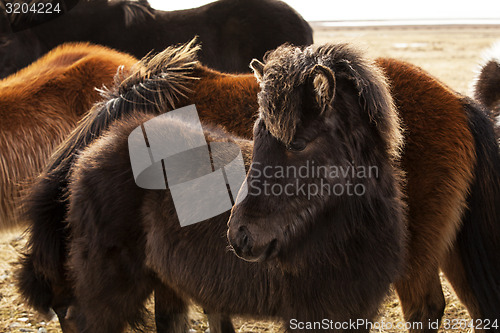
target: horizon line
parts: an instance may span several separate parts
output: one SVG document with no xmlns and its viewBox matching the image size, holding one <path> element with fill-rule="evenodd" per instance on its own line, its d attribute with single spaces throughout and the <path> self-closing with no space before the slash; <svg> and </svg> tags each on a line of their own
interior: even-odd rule
<svg viewBox="0 0 500 333">
<path fill-rule="evenodd" d="M 343 26 L 347 27 L 366 26 L 408 26 L 415 25 L 419 26 L 432 25 L 500 25 L 500 18 L 441 18 L 443 19 L 435 18 L 426 18 L 420 19 L 416 18 L 400 19 L 394 18 L 396 19 L 358 19 L 336 20 L 312 20 L 308 22 L 314 25 L 320 25 L 328 27 L 339 27 Z"/>
</svg>

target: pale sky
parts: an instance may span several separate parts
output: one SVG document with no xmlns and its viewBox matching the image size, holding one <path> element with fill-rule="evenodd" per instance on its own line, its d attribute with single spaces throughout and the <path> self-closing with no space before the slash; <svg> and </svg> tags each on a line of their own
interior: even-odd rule
<svg viewBox="0 0 500 333">
<path fill-rule="evenodd" d="M 500 0 L 476 0 L 472 1 L 450 0 L 419 0 L 415 1 L 393 0 L 356 0 L 352 1 L 340 0 L 286 0 L 286 2 L 300 13 L 308 21 L 368 20 L 391 19 L 461 19 L 465 18 L 472 19 L 500 19 Z M 181 1 L 165 0 L 148 0 L 154 8 L 165 10 L 173 10 L 197 7 L 213 1 L 201 0 L 185 0 Z"/>
</svg>

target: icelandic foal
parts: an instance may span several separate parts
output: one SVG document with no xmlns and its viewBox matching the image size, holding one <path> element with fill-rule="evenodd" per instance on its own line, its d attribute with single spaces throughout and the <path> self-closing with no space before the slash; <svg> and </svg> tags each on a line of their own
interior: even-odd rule
<svg viewBox="0 0 500 333">
<path fill-rule="evenodd" d="M 83 151 L 75 163 L 70 183 L 68 222 L 71 234 L 69 248 L 69 273 L 74 284 L 75 299 L 70 308 L 77 332 L 121 332 L 127 322 L 134 324 L 140 323 L 144 301 L 153 290 L 161 290 L 171 321 L 165 332 L 185 332 L 186 303 L 191 299 L 210 312 L 259 317 L 279 317 L 291 326 L 294 318 L 300 322 L 313 321 L 319 322 L 325 318 L 341 323 L 348 323 L 350 318 L 374 319 L 377 309 L 391 282 L 401 269 L 404 238 L 403 206 L 397 184 L 397 171 L 391 164 L 391 152 L 381 153 L 381 160 L 372 161 L 382 169 L 381 191 L 370 199 L 377 210 L 362 200 L 356 200 L 355 214 L 370 216 L 372 224 L 364 227 L 364 234 L 351 240 L 343 233 L 337 236 L 333 227 L 320 224 L 313 226 L 319 234 L 310 242 L 319 241 L 305 251 L 297 247 L 297 257 L 301 257 L 300 265 L 293 270 L 279 262 L 268 263 L 249 263 L 239 259 L 227 249 L 225 234 L 229 212 L 200 223 L 180 228 L 169 192 L 145 190 L 136 186 L 132 175 L 128 151 L 128 137 L 131 131 L 153 117 L 139 113 L 128 116 L 114 123 L 110 130 Z M 231 137 L 205 126 L 207 141 L 234 141 L 241 147 L 247 164 L 251 156 L 251 142 Z M 338 329 L 332 324 L 325 331 L 338 332 L 369 332 L 365 326 L 354 329 Z M 353 211 L 331 212 L 340 221 L 349 220 Z M 189 138 L 190 124 L 173 124 L 184 128 L 183 132 Z M 323 242 L 321 235 L 329 229 L 329 242 Z M 344 238 L 347 243 L 338 243 L 339 238 Z M 376 247 L 378 251 L 365 251 Z M 353 241 L 357 248 L 349 246 Z"/>
</svg>

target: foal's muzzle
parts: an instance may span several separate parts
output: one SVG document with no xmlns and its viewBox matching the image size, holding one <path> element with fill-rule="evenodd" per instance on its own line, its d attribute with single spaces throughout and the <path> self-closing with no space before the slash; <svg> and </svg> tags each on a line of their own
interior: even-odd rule
<svg viewBox="0 0 500 333">
<path fill-rule="evenodd" d="M 229 228 L 227 234 L 228 240 L 230 244 L 237 256 L 245 260 L 253 262 L 262 262 L 273 258 L 277 255 L 279 248 L 279 243 L 277 238 L 270 232 L 266 232 L 254 224 L 246 223 L 236 223 L 233 216 L 228 224 Z"/>
</svg>

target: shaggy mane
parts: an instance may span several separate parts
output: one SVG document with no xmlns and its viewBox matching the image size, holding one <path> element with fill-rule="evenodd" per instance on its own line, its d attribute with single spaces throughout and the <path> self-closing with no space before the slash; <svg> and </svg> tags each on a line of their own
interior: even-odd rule
<svg viewBox="0 0 500 333">
<path fill-rule="evenodd" d="M 74 158 L 74 153 L 91 142 L 105 131 L 113 121 L 131 113 L 139 106 L 144 113 L 158 114 L 176 108 L 176 103 L 190 92 L 190 84 L 197 78 L 191 75 L 197 63 L 197 53 L 200 48 L 194 40 L 180 46 L 171 46 L 154 56 L 146 56 L 129 71 L 119 68 L 115 78 L 115 85 L 109 89 L 105 87 L 100 90 L 103 100 L 95 104 L 93 108 L 88 112 L 65 142 L 54 154 L 49 166 L 49 170 L 55 165 L 64 165 L 61 161 L 67 158 Z M 66 145 L 72 145 L 71 149 Z"/>
<path fill-rule="evenodd" d="M 100 91 L 105 100 L 108 107 L 117 103 L 122 103 L 128 106 L 140 105 L 163 109 L 166 105 L 172 109 L 176 109 L 176 102 L 182 97 L 186 97 L 186 93 L 192 92 L 189 87 L 190 81 L 198 78 L 191 75 L 195 67 L 198 63 L 197 56 L 200 46 L 195 44 L 195 38 L 188 43 L 178 47 L 168 47 L 163 51 L 154 56 L 147 56 L 140 61 L 131 71 L 125 73 L 121 67 L 115 77 L 115 85 L 110 89 L 104 89 Z"/>
</svg>

